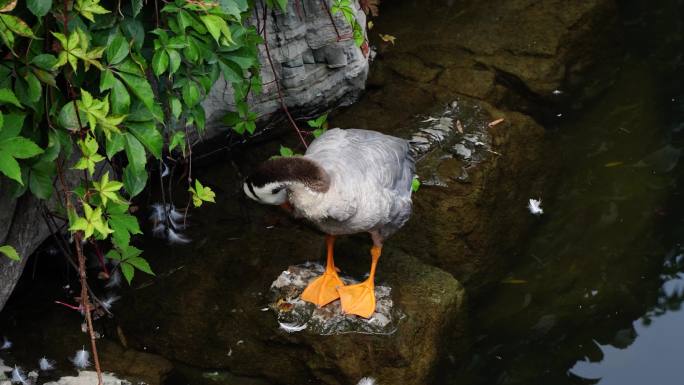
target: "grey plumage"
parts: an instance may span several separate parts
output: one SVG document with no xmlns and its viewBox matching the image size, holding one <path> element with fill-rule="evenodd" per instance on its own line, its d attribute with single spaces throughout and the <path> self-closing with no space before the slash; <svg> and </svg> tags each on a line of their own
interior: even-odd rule
<svg viewBox="0 0 684 385">
<path fill-rule="evenodd" d="M 408 142 L 402 139 L 382 134 L 378 132 L 358 129 L 333 129 L 327 131 L 312 143 L 304 156 L 323 168 L 330 177 L 330 185 L 328 191 L 320 193 L 314 192 L 302 186 L 291 186 L 289 190 L 289 198 L 295 207 L 296 213 L 310 220 L 326 233 L 336 235 L 366 232 L 377 233 L 384 239 L 391 235 L 407 221 L 411 213 L 411 187 L 414 174 L 414 161 L 410 154 Z"/>
</svg>

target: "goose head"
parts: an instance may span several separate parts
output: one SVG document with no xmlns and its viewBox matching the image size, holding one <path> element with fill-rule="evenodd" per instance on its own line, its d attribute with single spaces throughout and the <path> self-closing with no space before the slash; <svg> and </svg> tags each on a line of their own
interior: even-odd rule
<svg viewBox="0 0 684 385">
<path fill-rule="evenodd" d="M 289 194 L 294 190 L 302 190 L 314 193 L 323 193 L 328 191 L 330 184 L 330 178 L 323 168 L 310 159 L 302 157 L 277 157 L 263 163 L 244 181 L 243 190 L 248 197 L 260 203 L 274 205 L 281 205 L 287 203 Z"/>
</svg>

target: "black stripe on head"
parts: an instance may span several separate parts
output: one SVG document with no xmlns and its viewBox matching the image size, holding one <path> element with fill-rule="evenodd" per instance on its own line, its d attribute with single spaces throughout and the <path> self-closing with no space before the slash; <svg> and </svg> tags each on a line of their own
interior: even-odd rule
<svg viewBox="0 0 684 385">
<path fill-rule="evenodd" d="M 247 184 L 249 190 L 256 200 L 261 201 L 261 200 L 255 192 L 251 181 L 248 178 L 245 183 Z"/>
<path fill-rule="evenodd" d="M 278 157 L 269 160 L 261 164 L 249 178 L 255 187 L 262 187 L 269 183 L 286 182 L 298 182 L 302 183 L 312 190 L 319 192 L 325 192 L 329 189 L 330 179 L 324 170 L 312 160 L 302 157 Z"/>
</svg>

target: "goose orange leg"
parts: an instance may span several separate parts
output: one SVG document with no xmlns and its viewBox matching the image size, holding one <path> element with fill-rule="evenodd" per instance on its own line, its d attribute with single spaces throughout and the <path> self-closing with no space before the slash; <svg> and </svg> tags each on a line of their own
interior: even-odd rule
<svg viewBox="0 0 684 385">
<path fill-rule="evenodd" d="M 365 318 L 369 318 L 374 313 L 376 305 L 374 291 L 374 279 L 377 263 L 382 251 L 381 243 L 376 242 L 371 249 L 372 262 L 369 276 L 365 281 L 358 284 L 345 286 L 338 288 L 341 302 L 341 307 L 344 313 L 357 315 Z"/>
<path fill-rule="evenodd" d="M 344 286 L 335 269 L 333 256 L 334 236 L 329 235 L 326 237 L 327 251 L 327 262 L 324 274 L 315 279 L 307 286 L 300 297 L 305 301 L 313 303 L 321 307 L 339 298 L 338 288 Z"/>
</svg>

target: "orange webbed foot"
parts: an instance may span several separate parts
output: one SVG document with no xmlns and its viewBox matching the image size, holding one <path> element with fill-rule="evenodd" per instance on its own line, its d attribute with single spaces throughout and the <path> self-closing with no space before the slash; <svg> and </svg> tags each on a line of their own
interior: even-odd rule
<svg viewBox="0 0 684 385">
<path fill-rule="evenodd" d="M 340 297 L 338 292 L 338 288 L 344 286 L 344 284 L 335 271 L 326 269 L 326 272 L 311 282 L 301 294 L 301 298 L 305 301 L 310 302 L 320 307 L 324 306 Z"/>
<path fill-rule="evenodd" d="M 374 291 L 374 285 L 372 279 L 369 279 L 361 283 L 337 288 L 341 302 L 341 307 L 344 313 L 357 315 L 366 318 L 370 318 L 375 311 L 376 305 Z"/>
</svg>

